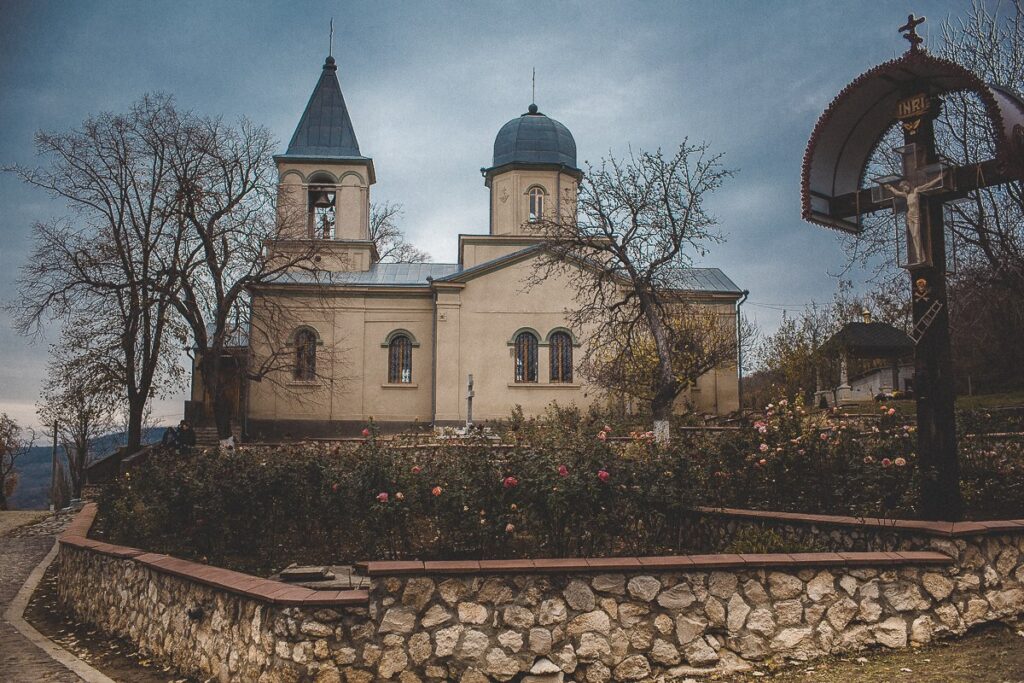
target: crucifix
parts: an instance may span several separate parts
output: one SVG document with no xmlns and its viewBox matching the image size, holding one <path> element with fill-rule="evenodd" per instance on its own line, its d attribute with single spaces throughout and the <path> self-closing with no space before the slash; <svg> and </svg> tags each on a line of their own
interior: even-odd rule
<svg viewBox="0 0 1024 683">
<path fill-rule="evenodd" d="M 903 56 L 868 71 L 842 91 L 820 118 L 808 145 L 802 176 L 803 215 L 806 220 L 855 234 L 862 231 L 861 216 L 888 208 L 905 216 L 906 262 L 899 264 L 909 271 L 908 296 L 912 304 L 915 375 L 914 389 L 917 406 L 918 452 L 921 474 L 919 513 L 926 519 L 958 519 L 962 513 L 954 407 L 955 398 L 946 288 L 946 251 L 943 208 L 946 202 L 958 200 L 979 189 L 1024 179 L 1024 100 L 1006 88 L 988 84 L 962 66 L 928 54 L 916 30 L 926 19 L 912 15 L 899 31 L 911 45 Z M 934 127 L 945 94 L 962 91 L 975 92 L 985 108 L 997 157 L 956 167 L 937 151 Z M 904 144 L 896 150 L 902 155 L 901 174 L 874 179 L 873 188 L 860 185 L 879 141 L 894 124 L 902 132 Z"/>
<path fill-rule="evenodd" d="M 470 429 L 473 425 L 472 414 L 472 407 L 473 399 L 475 395 L 474 388 L 473 375 L 469 373 L 467 383 L 467 394 L 466 396 L 467 404 L 466 430 Z"/>
<path fill-rule="evenodd" d="M 903 176 L 887 176 L 875 179 L 877 191 L 872 194 L 872 200 L 881 203 L 887 198 L 892 200 L 894 212 L 905 214 L 906 246 L 906 261 L 902 265 L 909 270 L 932 265 L 929 235 L 925 223 L 928 217 L 921 215 L 926 196 L 950 190 L 951 180 L 947 165 L 942 162 L 927 164 L 924 149 L 913 143 L 896 149 L 902 156 Z"/>
</svg>

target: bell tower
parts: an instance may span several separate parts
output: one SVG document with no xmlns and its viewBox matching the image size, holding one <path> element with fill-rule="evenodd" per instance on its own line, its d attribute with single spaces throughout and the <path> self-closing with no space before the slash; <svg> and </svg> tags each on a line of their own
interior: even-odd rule
<svg viewBox="0 0 1024 683">
<path fill-rule="evenodd" d="M 289 244 L 307 249 L 309 240 L 318 240 L 318 267 L 328 271 L 356 271 L 369 269 L 377 258 L 369 233 L 369 190 L 375 179 L 373 160 L 361 153 L 337 76 L 337 66 L 333 56 L 327 56 L 321 74 L 285 153 L 274 157 L 279 175 L 278 206 L 277 215 L 280 238 L 275 246 L 278 251 L 286 250 Z"/>
</svg>

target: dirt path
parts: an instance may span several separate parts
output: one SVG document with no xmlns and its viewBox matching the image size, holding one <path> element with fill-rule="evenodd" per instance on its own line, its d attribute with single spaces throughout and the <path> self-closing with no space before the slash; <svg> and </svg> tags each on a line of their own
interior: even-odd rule
<svg viewBox="0 0 1024 683">
<path fill-rule="evenodd" d="M 724 679 L 730 683 L 768 682 L 778 683 L 1024 683 L 1024 632 L 1001 624 L 994 624 L 974 631 L 959 639 L 940 642 L 923 648 L 894 651 L 872 651 L 841 658 L 828 658 L 773 672 L 762 672 L 761 676 L 746 674 Z"/>
</svg>

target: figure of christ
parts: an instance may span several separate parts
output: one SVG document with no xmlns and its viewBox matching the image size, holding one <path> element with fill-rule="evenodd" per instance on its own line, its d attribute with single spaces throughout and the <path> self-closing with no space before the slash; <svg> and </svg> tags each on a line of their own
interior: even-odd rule
<svg viewBox="0 0 1024 683">
<path fill-rule="evenodd" d="M 917 186 L 912 186 L 909 180 L 902 180 L 897 183 L 886 186 L 890 193 L 895 197 L 904 199 L 906 203 L 907 243 L 908 252 L 907 257 L 907 267 L 926 264 L 929 259 L 926 250 L 925 239 L 921 224 L 921 194 L 939 185 L 944 177 L 940 174 L 927 182 Z"/>
</svg>

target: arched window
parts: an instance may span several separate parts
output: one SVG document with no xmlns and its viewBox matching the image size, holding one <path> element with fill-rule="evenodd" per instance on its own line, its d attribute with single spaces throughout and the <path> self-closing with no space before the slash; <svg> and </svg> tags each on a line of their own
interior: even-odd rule
<svg viewBox="0 0 1024 683">
<path fill-rule="evenodd" d="M 388 382 L 394 384 L 412 383 L 412 342 L 408 336 L 403 334 L 394 336 L 388 344 L 389 353 L 388 374 Z"/>
<path fill-rule="evenodd" d="M 515 338 L 514 344 L 515 352 L 515 382 L 520 383 L 538 382 L 538 339 L 532 332 L 521 332 Z"/>
<path fill-rule="evenodd" d="M 573 379 L 573 346 L 571 336 L 565 332 L 555 332 L 549 336 L 550 368 L 550 383 L 571 383 Z"/>
<path fill-rule="evenodd" d="M 318 341 L 315 332 L 309 329 L 301 329 L 294 335 L 295 355 L 295 363 L 293 376 L 296 381 L 313 381 L 316 376 L 316 353 Z"/>
<path fill-rule="evenodd" d="M 529 218 L 530 222 L 535 222 L 543 219 L 544 209 L 545 194 L 543 189 L 539 187 L 534 187 L 528 192 L 529 200 Z"/>
</svg>

